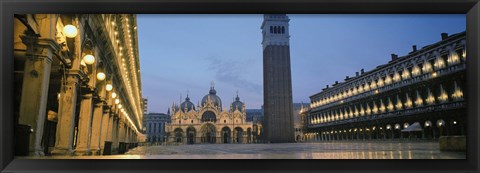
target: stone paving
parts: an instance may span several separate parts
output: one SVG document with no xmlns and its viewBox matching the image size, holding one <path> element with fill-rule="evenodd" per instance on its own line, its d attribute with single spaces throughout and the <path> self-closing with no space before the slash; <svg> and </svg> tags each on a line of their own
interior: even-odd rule
<svg viewBox="0 0 480 173">
<path fill-rule="evenodd" d="M 124 155 L 100 156 L 67 156 L 41 157 L 47 159 L 148 159 L 466 159 L 466 152 L 446 152 L 440 151 L 438 142 L 388 142 L 384 141 L 380 142 L 370 142 L 331 142 L 309 143 L 294 143 L 272 144 L 206 144 L 184 145 L 152 146 L 140 146 L 131 150 Z"/>
</svg>

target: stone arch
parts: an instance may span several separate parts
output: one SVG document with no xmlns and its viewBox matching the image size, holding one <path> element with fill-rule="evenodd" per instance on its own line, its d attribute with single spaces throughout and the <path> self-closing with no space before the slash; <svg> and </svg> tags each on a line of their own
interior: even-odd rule
<svg viewBox="0 0 480 173">
<path fill-rule="evenodd" d="M 252 135 L 253 137 L 252 133 L 252 129 L 253 128 L 249 127 L 247 129 L 247 143 L 251 143 L 252 141 Z"/>
<path fill-rule="evenodd" d="M 204 123 L 206 124 L 202 125 L 200 132 L 201 132 L 201 142 L 204 143 L 215 143 L 216 139 L 216 129 L 215 125 L 214 125 L 210 123 Z"/>
<path fill-rule="evenodd" d="M 201 117 L 201 121 L 204 122 L 216 122 L 216 114 L 212 111 L 208 111 L 210 110 L 203 112 Z"/>
<path fill-rule="evenodd" d="M 192 126 L 190 126 L 186 129 L 187 143 L 188 144 L 194 144 L 195 142 L 196 134 L 197 130 Z"/>
<path fill-rule="evenodd" d="M 234 130 L 234 138 L 236 143 L 242 143 L 243 141 L 243 135 L 244 129 L 240 127 L 235 127 Z"/>
<path fill-rule="evenodd" d="M 177 127 L 174 131 L 175 142 L 180 143 L 182 142 L 183 136 L 183 131 L 182 129 L 178 127 L 178 129 Z"/>
<path fill-rule="evenodd" d="M 231 130 L 228 126 L 224 126 L 221 130 L 221 133 L 222 143 L 231 143 Z"/>
</svg>

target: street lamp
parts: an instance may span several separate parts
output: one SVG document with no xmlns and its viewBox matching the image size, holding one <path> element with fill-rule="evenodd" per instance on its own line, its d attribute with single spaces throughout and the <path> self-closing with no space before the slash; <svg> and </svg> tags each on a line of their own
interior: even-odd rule
<svg viewBox="0 0 480 173">
<path fill-rule="evenodd" d="M 66 25 L 65 27 L 64 25 L 63 32 L 64 33 L 66 37 L 71 38 L 77 37 L 76 36 L 78 32 L 76 27 L 72 25 Z"/>
<path fill-rule="evenodd" d="M 116 98 L 117 95 L 114 91 L 111 95 L 112 98 Z"/>
<path fill-rule="evenodd" d="M 116 100 L 115 98 L 115 104 L 119 104 L 120 102 L 121 101 L 117 98 Z"/>
</svg>

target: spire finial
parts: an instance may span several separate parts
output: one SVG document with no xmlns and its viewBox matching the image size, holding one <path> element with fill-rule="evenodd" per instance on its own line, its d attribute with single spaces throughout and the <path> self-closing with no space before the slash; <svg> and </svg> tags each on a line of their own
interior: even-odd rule
<svg viewBox="0 0 480 173">
<path fill-rule="evenodd" d="M 211 89 L 214 89 L 214 81 L 211 81 Z"/>
</svg>

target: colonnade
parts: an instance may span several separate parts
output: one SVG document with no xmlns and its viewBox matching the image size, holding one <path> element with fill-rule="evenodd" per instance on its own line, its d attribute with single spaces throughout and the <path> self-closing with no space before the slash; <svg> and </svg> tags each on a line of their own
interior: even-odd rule
<svg viewBox="0 0 480 173">
<path fill-rule="evenodd" d="M 15 60 L 15 90 L 17 97 L 15 101 L 17 111 L 15 112 L 16 126 L 16 155 L 93 155 L 122 153 L 135 146 L 139 139 L 140 133 L 137 129 L 140 124 L 135 115 L 135 100 L 128 99 L 129 91 L 119 75 L 120 68 L 116 63 L 121 60 L 111 53 L 116 51 L 103 42 L 115 42 L 106 33 L 100 34 L 105 27 L 105 23 L 101 23 L 97 19 L 105 19 L 98 15 L 76 15 L 37 14 L 33 15 L 21 15 L 15 16 L 14 32 Z M 28 152 L 19 152 L 28 144 Z"/>
</svg>

